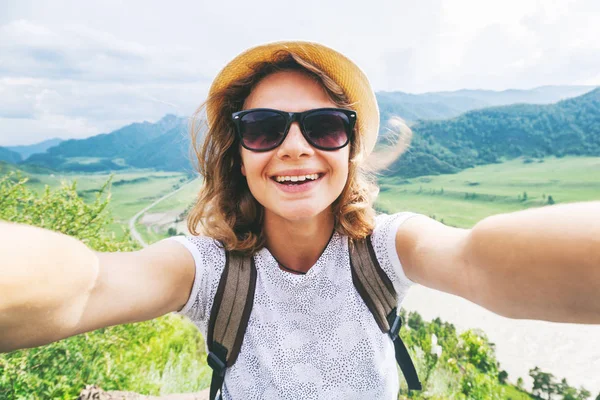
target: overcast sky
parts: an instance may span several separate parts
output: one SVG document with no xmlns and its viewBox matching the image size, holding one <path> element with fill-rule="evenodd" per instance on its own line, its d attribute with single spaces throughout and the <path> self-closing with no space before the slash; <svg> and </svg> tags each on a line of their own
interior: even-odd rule
<svg viewBox="0 0 600 400">
<path fill-rule="evenodd" d="M 332 47 L 349 56 L 365 71 L 375 89 L 416 93 L 473 88 L 500 90 L 562 84 L 600 85 L 600 1 L 464 0 L 379 1 L 375 0 L 342 1 L 308 0 L 291 2 L 270 0 L 235 1 L 47 1 L 1 0 L 0 5 L 0 145 L 31 144 L 51 137 L 80 138 L 110 131 L 135 121 L 156 121 L 166 114 L 189 115 L 202 101 L 213 77 L 226 62 L 248 47 L 270 41 L 294 39 L 317 41 Z"/>
</svg>

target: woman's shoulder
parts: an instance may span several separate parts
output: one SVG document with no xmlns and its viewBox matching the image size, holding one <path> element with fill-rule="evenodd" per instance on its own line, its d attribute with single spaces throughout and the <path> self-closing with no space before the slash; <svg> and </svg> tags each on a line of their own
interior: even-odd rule
<svg viewBox="0 0 600 400">
<path fill-rule="evenodd" d="M 391 213 L 393 214 L 382 213 L 378 214 L 375 219 L 375 226 L 371 237 L 380 237 L 382 236 L 387 237 L 393 235 L 394 237 L 397 231 L 404 222 L 413 217 L 417 216 L 422 214 L 409 211 L 402 211 L 404 212 Z"/>
<path fill-rule="evenodd" d="M 213 255 L 216 256 L 225 253 L 223 245 L 218 241 L 207 236 L 199 235 L 180 235 L 176 236 L 172 236 L 164 240 L 174 240 L 184 245 L 192 254 L 195 258 L 199 258 Z"/>
<path fill-rule="evenodd" d="M 405 275 L 396 246 L 396 235 L 402 224 L 406 221 L 421 214 L 406 211 L 392 214 L 379 214 L 376 218 L 374 231 L 371 236 L 371 242 L 374 252 L 381 267 L 393 283 L 401 301 L 408 288 L 414 283 Z"/>
<path fill-rule="evenodd" d="M 178 312 L 189 317 L 194 321 L 204 326 L 212 303 L 212 299 L 216 292 L 221 274 L 225 266 L 226 259 L 225 250 L 220 242 L 207 236 L 183 235 L 173 236 L 164 240 L 173 240 L 180 243 L 192 254 L 195 264 L 195 275 L 191 293 L 186 305 Z"/>
</svg>

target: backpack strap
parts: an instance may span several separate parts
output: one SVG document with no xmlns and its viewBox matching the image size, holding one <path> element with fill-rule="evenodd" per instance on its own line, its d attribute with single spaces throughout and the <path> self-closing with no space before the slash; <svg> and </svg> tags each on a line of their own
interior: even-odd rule
<svg viewBox="0 0 600 400">
<path fill-rule="evenodd" d="M 213 370 L 210 391 L 210 400 L 215 400 L 218 393 L 221 389 L 224 380 L 226 368 L 232 366 L 235 362 L 239 353 L 252 309 L 257 276 L 257 273 L 253 257 L 239 255 L 226 252 L 226 262 L 212 306 L 207 335 L 208 350 L 207 363 Z"/>
<path fill-rule="evenodd" d="M 375 319 L 379 327 L 383 333 L 388 333 L 394 344 L 396 361 L 400 366 L 410 390 L 422 390 L 421 384 L 409 354 L 399 335 L 402 320 L 397 312 L 397 294 L 390 279 L 380 266 L 371 243 L 371 235 L 361 240 L 349 240 L 349 249 L 352 278 L 355 287 Z"/>
</svg>

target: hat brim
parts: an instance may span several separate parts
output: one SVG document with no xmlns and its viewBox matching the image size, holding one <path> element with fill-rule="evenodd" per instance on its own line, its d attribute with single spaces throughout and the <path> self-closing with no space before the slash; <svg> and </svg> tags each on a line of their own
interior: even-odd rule
<svg viewBox="0 0 600 400">
<path fill-rule="evenodd" d="M 374 92 L 364 72 L 353 62 L 342 54 L 328 47 L 317 43 L 298 41 L 282 41 L 262 45 L 251 48 L 240 54 L 231 61 L 218 73 L 209 90 L 209 101 L 213 94 L 220 92 L 235 81 L 250 76 L 254 71 L 252 66 L 261 62 L 275 61 L 278 52 L 284 51 L 292 52 L 318 67 L 342 88 L 348 99 L 353 109 L 357 112 L 357 126 L 366 154 L 370 154 L 375 145 L 379 129 L 379 111 Z M 206 109 L 209 126 L 215 120 L 218 113 L 219 104 L 215 104 L 208 101 Z"/>
</svg>

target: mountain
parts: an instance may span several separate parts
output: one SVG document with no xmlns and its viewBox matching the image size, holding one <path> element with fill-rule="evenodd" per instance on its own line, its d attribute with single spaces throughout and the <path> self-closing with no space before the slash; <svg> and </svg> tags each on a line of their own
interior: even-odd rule
<svg viewBox="0 0 600 400">
<path fill-rule="evenodd" d="M 22 163 L 27 164 L 33 164 L 57 170 L 80 171 L 91 172 L 105 170 L 115 170 L 146 165 L 159 169 L 170 170 L 169 165 L 178 164 L 169 158 L 180 156 L 176 153 L 171 152 L 171 142 L 176 142 L 180 139 L 176 134 L 186 130 L 187 119 L 171 115 L 167 115 L 156 123 L 144 122 L 131 124 L 110 133 L 102 134 L 85 139 L 70 139 L 50 148 L 44 153 L 33 154 Z M 151 160 L 158 162 L 152 165 L 143 160 Z M 158 144 L 151 149 L 147 146 L 152 143 Z M 189 142 L 185 142 L 184 146 L 189 146 Z"/>
<path fill-rule="evenodd" d="M 455 117 L 465 112 L 488 107 L 515 104 L 552 104 L 564 99 L 580 96 L 596 88 L 595 86 L 544 86 L 528 90 L 519 90 L 511 89 L 502 91 L 480 90 L 470 90 L 466 89 L 449 92 L 434 92 L 419 94 L 412 94 L 401 92 L 377 92 L 376 96 L 380 108 L 382 127 L 391 116 L 398 116 L 411 123 L 421 120 L 430 119 L 445 119 Z"/>
<path fill-rule="evenodd" d="M 12 151 L 19 153 L 23 159 L 27 159 L 31 155 L 37 153 L 41 153 L 45 152 L 49 148 L 55 146 L 62 142 L 63 140 L 59 138 L 53 138 L 31 145 L 7 146 L 6 148 Z"/>
<path fill-rule="evenodd" d="M 21 155 L 17 152 L 13 151 L 8 148 L 4 147 L 0 147 L 0 161 L 4 161 L 6 162 L 15 164 L 21 161 L 22 159 Z"/>
<path fill-rule="evenodd" d="M 584 95 L 552 104 L 517 104 L 477 109 L 488 104 L 502 104 L 509 101 L 521 101 L 548 102 L 560 97 L 587 91 L 590 87 L 554 87 L 548 86 L 527 91 L 511 90 L 500 92 L 473 90 L 430 93 L 415 95 L 397 92 L 377 92 L 382 118 L 388 115 L 399 115 L 412 120 L 414 135 L 410 150 L 392 165 L 385 173 L 407 177 L 431 174 L 452 173 L 471 166 L 494 162 L 518 156 L 543 157 L 547 155 L 561 156 L 566 154 L 600 155 L 600 108 L 598 100 L 600 89 L 595 89 Z M 42 153 L 33 154 L 18 165 L 36 165 L 54 170 L 88 172 L 137 168 L 152 168 L 168 171 L 193 170 L 192 161 L 196 157 L 190 154 L 190 141 L 186 118 L 168 115 L 155 123 L 146 122 L 130 124 L 113 132 L 78 140 L 74 139 L 64 141 Z M 16 163 L 15 153 L 5 149 L 4 158 Z M 444 116 L 461 114 L 450 119 L 441 120 Z"/>
<path fill-rule="evenodd" d="M 551 104 L 566 99 L 580 96 L 597 88 L 597 86 L 552 86 L 543 86 L 527 90 L 511 89 L 501 91 L 481 90 L 473 90 L 465 89 L 452 92 L 438 92 L 437 94 L 444 97 L 452 97 L 459 96 L 466 97 L 483 101 L 492 106 L 519 104 Z"/>
<path fill-rule="evenodd" d="M 162 135 L 150 141 L 139 148 L 137 152 L 127 159 L 128 164 L 140 168 L 155 168 L 160 165 L 160 169 L 171 171 L 191 170 L 192 163 L 189 161 L 193 159 L 189 153 L 191 144 L 187 125 L 183 124 L 173 128 Z"/>
<path fill-rule="evenodd" d="M 600 87 L 584 95 L 549 105 L 535 105 L 521 104 L 489 108 L 468 112 L 452 119 L 440 121 L 421 121 L 412 126 L 413 138 L 410 150 L 392 165 L 385 174 L 405 177 L 456 172 L 477 165 L 500 162 L 502 158 L 555 156 L 574 155 L 600 156 Z"/>
</svg>

